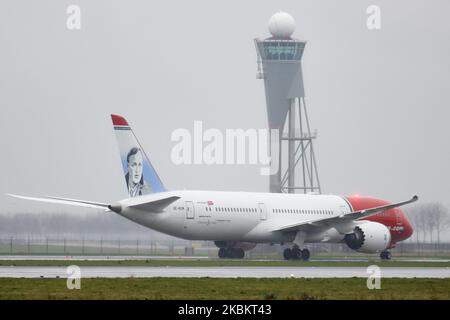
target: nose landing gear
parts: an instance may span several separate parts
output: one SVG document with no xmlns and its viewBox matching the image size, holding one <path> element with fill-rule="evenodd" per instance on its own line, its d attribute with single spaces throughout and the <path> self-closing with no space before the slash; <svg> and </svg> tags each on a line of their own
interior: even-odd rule
<svg viewBox="0 0 450 320">
<path fill-rule="evenodd" d="M 297 246 L 295 246 L 291 249 L 292 248 L 286 248 L 283 253 L 284 259 L 287 260 L 299 260 L 308 261 L 310 257 L 310 251 L 306 248 L 302 250 Z"/>
<path fill-rule="evenodd" d="M 391 260 L 391 255 L 390 251 L 386 250 L 380 253 L 380 258 L 383 260 Z"/>
</svg>

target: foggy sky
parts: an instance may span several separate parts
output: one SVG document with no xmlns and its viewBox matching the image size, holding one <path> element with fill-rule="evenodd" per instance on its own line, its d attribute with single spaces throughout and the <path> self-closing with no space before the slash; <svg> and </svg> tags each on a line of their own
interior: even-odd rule
<svg viewBox="0 0 450 320">
<path fill-rule="evenodd" d="M 127 118 L 166 186 L 173 189 L 268 191 L 268 177 L 259 175 L 260 167 L 256 165 L 174 165 L 170 158 L 172 131 L 178 128 L 192 129 L 195 120 L 202 120 L 205 128 L 267 128 L 263 80 L 256 80 L 256 56 L 253 39 L 268 37 L 267 23 L 270 16 L 278 10 L 288 11 L 298 23 L 294 37 L 307 41 L 303 62 L 306 98 L 312 128 L 318 129 L 315 151 L 323 193 L 347 194 L 358 193 L 400 202 L 418 193 L 421 202 L 440 201 L 449 207 L 450 173 L 450 125 L 450 23 L 448 17 L 450 2 L 445 0 L 425 1 L 332 1 L 123 1 L 104 0 L 38 1 L 5 0 L 0 2 L 0 174 L 0 212 L 56 210 L 54 205 L 30 203 L 4 197 L 4 193 L 62 196 L 107 202 L 127 197 L 125 184 L 109 114 L 118 112 Z M 366 9 L 371 3 L 381 7 L 381 31 L 369 31 L 366 27 Z M 80 5 L 82 26 L 80 31 L 68 31 L 66 25 L 68 4 Z"/>
</svg>

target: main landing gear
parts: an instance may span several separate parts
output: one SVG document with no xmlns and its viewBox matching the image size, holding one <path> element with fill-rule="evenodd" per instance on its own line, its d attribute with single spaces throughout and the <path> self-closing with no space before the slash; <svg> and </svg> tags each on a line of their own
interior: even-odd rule
<svg viewBox="0 0 450 320">
<path fill-rule="evenodd" d="M 218 252 L 219 259 L 220 258 L 226 258 L 243 259 L 245 255 L 245 253 L 243 249 L 239 248 L 220 248 Z"/>
<path fill-rule="evenodd" d="M 383 260 L 389 260 L 391 259 L 391 255 L 390 251 L 386 250 L 382 252 L 381 251 L 380 258 Z"/>
<path fill-rule="evenodd" d="M 286 248 L 283 253 L 283 255 L 285 260 L 301 260 L 308 261 L 310 257 L 310 251 L 306 248 L 302 250 L 297 246 L 295 246 L 291 249 L 292 248 Z"/>
</svg>

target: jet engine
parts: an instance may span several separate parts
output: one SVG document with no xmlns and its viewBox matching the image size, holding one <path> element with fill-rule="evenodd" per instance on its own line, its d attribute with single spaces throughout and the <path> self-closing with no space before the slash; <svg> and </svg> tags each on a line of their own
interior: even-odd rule
<svg viewBox="0 0 450 320">
<path fill-rule="evenodd" d="M 391 240 L 391 235 L 389 229 L 384 225 L 380 223 L 374 222 L 366 222 L 355 227 L 352 233 L 345 235 L 344 240 L 347 245 L 352 249 L 358 252 L 367 253 L 374 253 L 383 251 L 389 247 Z"/>
</svg>

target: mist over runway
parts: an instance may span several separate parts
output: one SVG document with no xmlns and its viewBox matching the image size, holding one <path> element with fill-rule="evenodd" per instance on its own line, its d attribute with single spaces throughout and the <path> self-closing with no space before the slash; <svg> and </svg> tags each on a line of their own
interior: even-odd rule
<svg viewBox="0 0 450 320">
<path fill-rule="evenodd" d="M 218 278 L 350 278 L 354 277 L 361 278 L 367 278 L 369 275 L 365 267 L 93 267 L 89 266 L 87 267 L 80 267 L 81 271 L 81 278 L 144 278 L 163 277 L 186 278 L 201 278 L 205 277 Z M 9 266 L 5 267 L 0 267 L 0 278 L 67 278 L 66 267 L 26 267 Z M 408 267 L 404 268 L 400 267 L 382 267 L 381 272 L 381 278 L 450 278 L 450 268 L 436 268 L 432 267 L 422 268 Z"/>
</svg>

